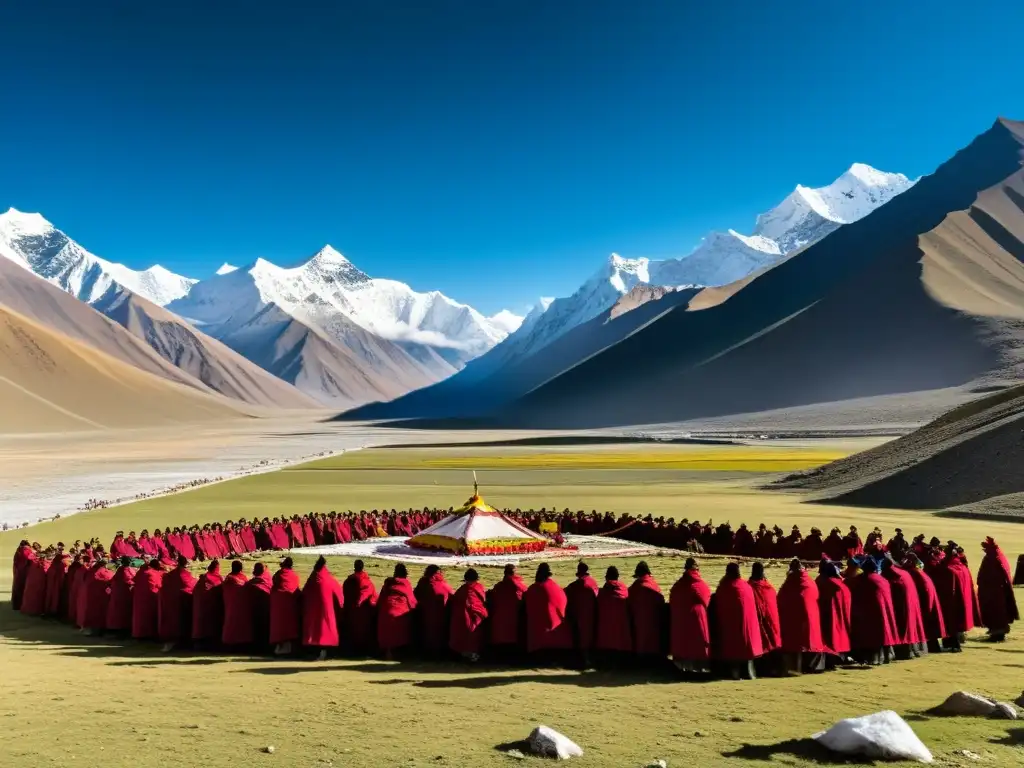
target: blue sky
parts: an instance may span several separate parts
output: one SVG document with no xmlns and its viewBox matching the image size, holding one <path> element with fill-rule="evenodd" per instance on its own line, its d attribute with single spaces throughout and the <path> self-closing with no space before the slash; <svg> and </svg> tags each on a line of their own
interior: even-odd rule
<svg viewBox="0 0 1024 768">
<path fill-rule="evenodd" d="M 1001 115 L 1024 118 L 1023 2 L 894 1 L 845 2 L 530 0 L 378 0 L 265 3 L 250 0 L 129 2 L 25 0 L 3 4 L 5 111 L 1 119 L 0 206 L 39 211 L 96 254 L 140 268 L 156 262 L 189 275 L 206 277 L 223 261 L 296 261 L 329 241 L 368 273 L 443 292 L 489 313 L 506 306 L 519 310 L 539 296 L 568 294 L 614 250 L 627 256 L 685 255 L 713 227 L 749 231 L 756 213 L 777 203 L 797 182 L 820 187 L 857 161 L 913 176 L 926 173 Z"/>
</svg>

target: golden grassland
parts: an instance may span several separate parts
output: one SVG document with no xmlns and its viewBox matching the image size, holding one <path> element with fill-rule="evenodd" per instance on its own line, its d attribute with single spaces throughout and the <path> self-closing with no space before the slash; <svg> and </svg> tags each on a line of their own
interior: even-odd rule
<svg viewBox="0 0 1024 768">
<path fill-rule="evenodd" d="M 13 614 L 3 605 L 0 616 L 0 753 L 14 765 L 68 765 L 83 761 L 130 766 L 164 754 L 182 766 L 280 763 L 291 766 L 501 766 L 511 762 L 496 746 L 521 739 L 539 722 L 561 730 L 585 748 L 580 766 L 636 767 L 662 757 L 672 766 L 769 765 L 811 766 L 830 761 L 806 737 L 841 718 L 892 708 L 904 715 L 943 765 L 978 765 L 955 752 L 966 749 L 983 756 L 983 765 L 1024 765 L 1024 729 L 1004 721 L 933 717 L 925 712 L 956 689 L 967 688 L 1003 698 L 1016 698 L 1024 687 L 1024 639 L 1018 634 L 1000 646 L 971 641 L 963 655 L 933 657 L 872 670 L 843 670 L 826 675 L 739 682 L 686 683 L 664 673 L 617 670 L 591 672 L 466 666 L 455 663 L 391 663 L 375 660 L 281 660 L 189 654 L 162 656 L 155 647 L 81 636 L 66 626 Z M 882 527 L 961 540 L 976 567 L 982 537 L 996 535 L 1012 558 L 1024 550 L 1024 525 L 942 518 L 922 512 L 870 510 L 802 504 L 798 495 L 760 491 L 765 474 L 736 472 L 727 455 L 709 472 L 651 466 L 649 447 L 640 446 L 633 460 L 600 469 L 545 465 L 496 471 L 504 456 L 530 456 L 530 451 L 469 449 L 364 451 L 164 498 L 80 514 L 30 529 L 32 539 L 110 538 L 114 531 L 297 512 L 458 504 L 471 492 L 468 471 L 422 466 L 431 460 L 466 461 L 477 469 L 488 502 L 500 506 L 615 510 L 758 524 Z M 666 590 L 681 572 L 681 555 L 648 558 L 657 579 Z M 595 577 L 612 563 L 628 578 L 636 559 L 601 559 L 590 562 Z M 0 534 L 0 552 L 6 560 L 26 532 Z M 371 559 L 366 568 L 378 586 L 394 564 Z M 722 575 L 723 561 L 706 557 L 702 568 L 712 584 Z M 554 562 L 556 577 L 563 585 L 573 578 L 574 562 Z M 350 570 L 352 558 L 331 558 L 330 568 L 341 577 Z M 9 565 L 0 572 L 0 599 L 5 599 L 11 579 Z M 481 568 L 486 585 L 500 578 L 499 569 Z M 781 583 L 784 565 L 771 564 L 769 578 Z M 675 445 L 664 454 L 685 455 L 692 447 Z M 313 558 L 298 557 L 297 568 L 308 572 Z M 461 581 L 461 569 L 450 569 L 449 581 Z M 608 455 L 630 455 L 619 446 Z M 273 567 L 276 556 L 260 557 Z M 533 566 L 522 566 L 529 581 Z"/>
</svg>

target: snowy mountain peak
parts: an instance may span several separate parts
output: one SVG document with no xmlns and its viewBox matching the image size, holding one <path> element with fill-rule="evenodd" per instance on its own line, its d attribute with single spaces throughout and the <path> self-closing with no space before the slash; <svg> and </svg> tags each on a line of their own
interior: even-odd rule
<svg viewBox="0 0 1024 768">
<path fill-rule="evenodd" d="M 235 271 L 239 268 L 226 262 L 217 269 L 215 275 L 221 276 Z"/>
<path fill-rule="evenodd" d="M 524 321 L 524 317 L 515 314 L 509 310 L 505 309 L 486 319 L 494 326 L 502 330 L 507 334 L 511 333 L 518 329 Z"/>
<path fill-rule="evenodd" d="M 54 228 L 40 213 L 23 212 L 11 207 L 4 213 L 0 215 L 0 230 L 12 235 L 29 236 L 36 236 L 44 234 Z"/>
</svg>

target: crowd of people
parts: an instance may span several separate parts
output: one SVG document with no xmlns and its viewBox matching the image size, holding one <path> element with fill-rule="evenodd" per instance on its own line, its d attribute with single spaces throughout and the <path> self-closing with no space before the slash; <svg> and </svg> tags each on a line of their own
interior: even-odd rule
<svg viewBox="0 0 1024 768">
<path fill-rule="evenodd" d="M 958 652 L 967 631 L 987 626 L 989 640 L 1002 641 L 1018 615 L 1009 563 L 996 542 L 987 538 L 976 584 L 962 547 L 919 536 L 908 542 L 898 530 L 887 542 L 876 528 L 863 543 L 854 529 L 841 537 L 836 529 L 827 538 L 814 528 L 805 539 L 795 526 L 787 536 L 764 526 L 757 530 L 592 514 L 559 514 L 562 531 L 597 535 L 608 532 L 637 541 L 751 558 L 792 558 L 785 578 L 776 590 L 757 561 L 744 579 L 739 562 L 729 562 L 724 578 L 712 589 L 691 557 L 666 596 L 645 562 L 639 562 L 628 586 L 611 566 L 600 585 L 581 561 L 575 581 L 562 588 L 544 562 L 528 587 L 511 564 L 489 590 L 472 567 L 456 589 L 437 565 L 428 566 L 414 588 L 405 565 L 398 564 L 379 592 L 359 561 L 342 582 L 321 557 L 303 585 L 288 556 L 274 573 L 257 561 L 247 575 L 243 560 L 232 560 L 227 575 L 221 574 L 221 557 L 378 536 L 413 534 L 445 515 L 445 511 L 313 515 L 254 522 L 245 521 L 116 535 L 108 550 L 95 542 L 43 549 L 24 540 L 15 555 L 12 606 L 25 614 L 63 619 L 87 631 L 161 642 L 166 650 L 186 646 L 289 653 L 305 647 L 323 655 L 335 647 L 350 655 L 455 654 L 469 660 L 487 658 L 576 665 L 673 662 L 682 672 L 750 677 L 793 670 L 820 671 L 851 661 L 876 665 L 938 651 Z M 548 513 L 509 513 L 536 530 Z M 189 567 L 193 560 L 205 560 L 206 570 L 196 579 Z M 816 579 L 805 569 L 808 561 L 817 561 Z"/>
</svg>

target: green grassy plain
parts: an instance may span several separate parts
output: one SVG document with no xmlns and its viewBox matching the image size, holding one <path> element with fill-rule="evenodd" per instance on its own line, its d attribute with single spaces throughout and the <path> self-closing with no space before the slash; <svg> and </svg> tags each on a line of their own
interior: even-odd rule
<svg viewBox="0 0 1024 768">
<path fill-rule="evenodd" d="M 184 766 L 270 765 L 381 768 L 385 766 L 499 766 L 514 762 L 495 747 L 521 739 L 539 722 L 561 730 L 585 748 L 579 765 L 626 768 L 664 757 L 670 766 L 818 765 L 831 760 L 806 739 L 841 718 L 892 708 L 904 715 L 942 765 L 1024 765 L 1024 729 L 1006 721 L 932 717 L 925 712 L 961 687 L 1011 700 L 1024 689 L 1024 638 L 1018 633 L 999 646 L 973 641 L 960 656 L 937 656 L 872 670 L 844 670 L 824 675 L 740 682 L 686 683 L 660 673 L 619 670 L 592 672 L 474 667 L 453 663 L 391 663 L 375 660 L 282 660 L 190 654 L 162 656 L 155 647 L 84 637 L 66 626 L 13 614 L 0 606 L 0 710 L 0 754 L 13 765 L 137 765 L 160 755 Z M 84 513 L 30 529 L 31 538 L 46 541 L 96 535 L 107 541 L 115 530 L 319 510 L 459 504 L 471 492 L 469 471 L 422 466 L 443 459 L 476 466 L 487 501 L 500 506 L 601 509 L 771 524 L 882 526 L 960 539 L 977 565 L 980 539 L 994 534 L 1012 557 L 1024 550 L 1024 525 L 940 518 L 928 513 L 808 506 L 796 495 L 758 491 L 764 474 L 739 472 L 726 462 L 699 470 L 653 468 L 642 446 L 633 461 L 602 469 L 500 467 L 503 455 L 523 455 L 509 449 L 470 449 L 365 451 L 113 509 Z M 682 569 L 680 556 L 649 558 L 656 578 L 666 591 Z M 629 576 L 636 559 L 600 559 L 590 563 L 596 577 L 611 563 Z M 369 560 L 366 567 L 379 586 L 394 564 Z M 702 568 L 710 583 L 720 579 L 724 562 L 706 557 Z M 22 531 L 0 535 L 0 549 L 6 561 Z M 571 581 L 574 562 L 555 562 L 556 579 Z M 331 558 L 331 570 L 342 576 L 351 569 L 351 558 Z M 10 588 L 10 568 L 5 566 L 0 577 L 0 600 Z M 489 585 L 500 578 L 498 569 L 483 568 L 482 580 Z M 768 574 L 777 585 L 785 568 L 773 564 Z M 983 756 L 980 763 L 954 753 L 966 749 Z M 313 558 L 302 557 L 297 567 L 306 572 Z M 449 581 L 460 581 L 461 570 L 450 569 Z"/>
</svg>

